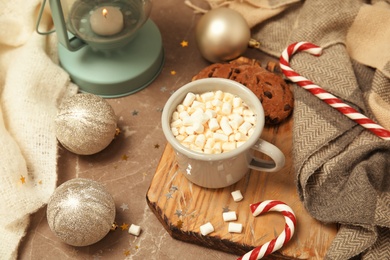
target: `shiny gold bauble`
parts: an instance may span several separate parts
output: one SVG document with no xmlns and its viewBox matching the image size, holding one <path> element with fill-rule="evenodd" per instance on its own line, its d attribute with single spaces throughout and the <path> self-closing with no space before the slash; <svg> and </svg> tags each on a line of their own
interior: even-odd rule
<svg viewBox="0 0 390 260">
<path fill-rule="evenodd" d="M 100 183 L 89 179 L 77 178 L 66 182 L 61 185 L 55 190 L 48 203 L 47 208 L 47 218 L 50 229 L 54 232 L 56 236 L 66 243 L 73 246 L 85 246 L 93 244 L 101 240 L 110 231 L 115 220 L 115 204 L 112 197 Z"/>
<path fill-rule="evenodd" d="M 55 119 L 56 135 L 59 142 L 68 150 L 76 154 L 83 155 L 90 155 L 101 151 L 109 145 L 115 137 L 117 126 L 117 118 L 113 109 L 108 102 L 99 96 L 87 93 L 83 93 L 74 95 L 63 102 Z"/>
<path fill-rule="evenodd" d="M 226 61 L 234 59 L 243 54 L 247 49 L 250 38 L 250 29 L 246 21 L 241 14 L 236 11 L 225 7 L 221 7 L 209 11 L 201 17 L 196 27 L 195 35 L 198 48 L 204 58 L 213 63 Z"/>
</svg>

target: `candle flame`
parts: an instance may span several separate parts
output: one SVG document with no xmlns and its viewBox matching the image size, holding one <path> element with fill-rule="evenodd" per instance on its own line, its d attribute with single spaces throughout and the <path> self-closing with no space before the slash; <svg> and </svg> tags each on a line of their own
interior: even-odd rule
<svg viewBox="0 0 390 260">
<path fill-rule="evenodd" d="M 102 15 L 106 18 L 106 17 L 108 13 L 108 11 L 105 7 L 102 11 Z"/>
</svg>

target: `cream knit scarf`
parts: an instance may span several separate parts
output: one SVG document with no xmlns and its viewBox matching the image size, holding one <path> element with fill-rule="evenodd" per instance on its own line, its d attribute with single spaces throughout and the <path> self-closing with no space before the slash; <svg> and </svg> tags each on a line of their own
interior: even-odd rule
<svg viewBox="0 0 390 260">
<path fill-rule="evenodd" d="M 64 96 L 74 94 L 78 89 L 70 83 L 68 75 L 57 65 L 56 41 L 54 33 L 48 37 L 40 35 L 35 32 L 35 26 L 40 5 L 40 0 L 0 0 L 0 191 L 0 253 L 1 259 L 16 259 L 19 242 L 24 235 L 29 224 L 29 215 L 35 212 L 46 203 L 56 187 L 57 175 L 56 163 L 57 159 L 57 143 L 53 128 L 53 120 L 56 114 L 58 106 Z M 46 31 L 52 28 L 52 22 L 47 8 L 41 24 L 41 30 Z"/>
</svg>

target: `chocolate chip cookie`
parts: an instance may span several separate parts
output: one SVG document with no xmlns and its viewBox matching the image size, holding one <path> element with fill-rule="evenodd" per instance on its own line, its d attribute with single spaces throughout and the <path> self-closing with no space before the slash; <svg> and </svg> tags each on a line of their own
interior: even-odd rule
<svg viewBox="0 0 390 260">
<path fill-rule="evenodd" d="M 277 64 L 269 62 L 266 69 L 262 67 L 259 61 L 245 57 L 241 57 L 228 63 L 215 63 L 201 70 L 198 74 L 194 76 L 192 80 L 211 77 L 225 78 L 234 80 L 248 87 L 260 100 L 263 106 L 265 114 L 265 120 L 266 124 L 278 124 L 287 118 L 292 112 L 294 104 L 293 94 L 289 86 L 280 75 L 280 70 Z"/>
</svg>

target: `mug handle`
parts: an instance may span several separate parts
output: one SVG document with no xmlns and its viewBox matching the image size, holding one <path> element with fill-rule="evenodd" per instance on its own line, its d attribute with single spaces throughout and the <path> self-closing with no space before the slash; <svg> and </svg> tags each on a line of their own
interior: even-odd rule
<svg viewBox="0 0 390 260">
<path fill-rule="evenodd" d="M 273 160 L 266 160 L 258 158 L 254 155 L 252 156 L 252 160 L 249 165 L 248 167 L 251 169 L 257 170 L 258 171 L 275 172 L 279 170 L 284 167 L 285 163 L 285 157 L 281 150 L 274 145 L 264 140 L 260 139 L 259 139 L 256 144 L 252 147 L 253 150 L 258 151 L 268 156 Z"/>
</svg>

